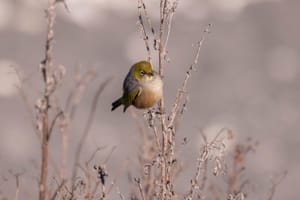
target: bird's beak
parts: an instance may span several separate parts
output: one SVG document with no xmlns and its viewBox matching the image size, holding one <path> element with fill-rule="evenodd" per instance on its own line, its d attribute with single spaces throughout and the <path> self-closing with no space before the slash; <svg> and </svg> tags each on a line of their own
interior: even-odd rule
<svg viewBox="0 0 300 200">
<path fill-rule="evenodd" d="M 149 72 L 148 75 L 150 76 L 154 76 L 153 72 Z"/>
</svg>

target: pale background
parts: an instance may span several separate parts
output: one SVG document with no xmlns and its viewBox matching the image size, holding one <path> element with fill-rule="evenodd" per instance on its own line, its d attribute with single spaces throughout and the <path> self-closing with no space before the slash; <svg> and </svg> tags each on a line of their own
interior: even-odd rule
<svg viewBox="0 0 300 200">
<path fill-rule="evenodd" d="M 250 136 L 260 143 L 255 154 L 251 154 L 247 162 L 248 169 L 247 173 L 254 187 L 249 199 L 266 199 L 270 185 L 270 176 L 288 170 L 288 175 L 278 188 L 274 199 L 283 199 L 294 200 L 299 199 L 300 167 L 299 145 L 300 115 L 300 19 L 300 0 L 197 0 L 180 0 L 174 19 L 168 49 L 171 62 L 166 65 L 165 90 L 167 107 L 173 102 L 174 96 L 184 77 L 184 71 L 193 60 L 194 50 L 192 46 L 201 36 L 203 30 L 208 23 L 213 24 L 211 31 L 204 43 L 200 58 L 200 67 L 193 73 L 189 87 L 190 94 L 187 110 L 180 124 L 177 137 L 179 141 L 187 136 L 191 142 L 182 149 L 184 156 L 183 161 L 188 163 L 185 174 L 181 176 L 182 184 L 180 191 L 185 191 L 193 174 L 200 143 L 199 129 L 203 128 L 208 135 L 213 135 L 223 126 L 233 129 L 239 142 Z M 147 56 L 141 35 L 137 30 L 137 8 L 136 1 L 98 0 L 68 0 L 70 13 L 66 12 L 60 4 L 56 24 L 54 55 L 55 64 L 64 64 L 68 74 L 63 85 L 59 90 L 58 103 L 63 105 L 66 92 L 72 85 L 70 78 L 76 66 L 80 66 L 82 72 L 89 68 L 95 68 L 99 75 L 94 86 L 109 77 L 114 78 L 105 90 L 100 100 L 94 124 L 84 152 L 88 155 L 98 146 L 109 146 L 97 156 L 98 163 L 103 162 L 111 147 L 117 146 L 108 163 L 111 176 L 117 173 L 120 165 L 127 159 L 133 160 L 132 167 L 137 169 L 136 152 L 136 145 L 139 141 L 135 122 L 128 113 L 123 114 L 121 108 L 111 113 L 109 104 L 121 94 L 122 81 L 132 63 Z M 21 181 L 21 191 L 24 199 L 36 199 L 37 178 L 39 169 L 34 166 L 39 159 L 39 143 L 34 133 L 26 107 L 15 86 L 18 82 L 11 66 L 18 67 L 27 79 L 25 89 L 33 105 L 42 90 L 42 82 L 37 66 L 44 56 L 45 30 L 45 14 L 46 2 L 33 0 L 0 0 L 0 153 L 0 194 L 12 198 L 15 186 L 14 179 L 8 171 L 25 171 Z M 70 148 L 70 165 L 72 165 L 73 152 L 86 120 L 91 100 L 97 87 L 89 87 L 87 95 L 79 108 L 79 114 L 75 120 Z M 61 149 L 60 136 L 54 134 L 51 144 L 51 151 L 55 158 L 59 157 Z M 156 26 L 158 17 L 158 1 L 147 0 L 146 3 Z M 118 184 L 123 193 L 127 195 L 127 175 L 123 173 Z M 156 54 L 152 62 L 157 65 Z M 138 172 L 133 171 L 134 176 L 138 176 Z"/>
</svg>

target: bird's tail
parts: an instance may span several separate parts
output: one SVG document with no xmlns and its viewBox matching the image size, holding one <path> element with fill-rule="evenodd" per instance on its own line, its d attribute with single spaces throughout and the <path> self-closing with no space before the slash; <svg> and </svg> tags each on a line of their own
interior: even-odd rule
<svg viewBox="0 0 300 200">
<path fill-rule="evenodd" d="M 112 106 L 111 111 L 115 110 L 116 108 L 123 104 L 122 101 L 122 97 L 112 103 Z"/>
</svg>

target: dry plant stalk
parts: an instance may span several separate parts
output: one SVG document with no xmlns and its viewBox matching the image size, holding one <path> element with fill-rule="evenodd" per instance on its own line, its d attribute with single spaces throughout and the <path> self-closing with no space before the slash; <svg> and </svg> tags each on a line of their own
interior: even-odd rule
<svg viewBox="0 0 300 200">
<path fill-rule="evenodd" d="M 56 1 L 54 0 L 49 0 L 49 6 L 46 11 L 47 17 L 47 35 L 45 51 L 45 59 L 41 62 L 40 66 L 44 82 L 44 91 L 43 96 L 41 100 L 41 104 L 38 104 L 37 107 L 39 109 L 41 117 L 41 121 L 42 149 L 42 160 L 41 171 L 39 191 L 39 200 L 46 200 L 47 188 L 48 164 L 48 148 L 50 135 L 49 126 L 49 119 L 50 99 L 51 93 L 52 95 L 55 89 L 53 85 L 53 81 L 55 81 L 51 78 L 52 66 L 52 47 L 54 36 L 54 24 L 56 15 L 55 11 L 55 7 Z"/>
<path fill-rule="evenodd" d="M 80 158 L 86 140 L 88 136 L 95 116 L 98 100 L 104 89 L 111 79 L 110 78 L 100 84 L 91 104 L 89 115 L 78 145 L 75 151 L 75 156 L 71 180 L 71 189 L 68 190 L 65 172 L 67 163 L 68 135 L 68 127 L 75 115 L 79 103 L 86 86 L 95 76 L 95 71 L 89 71 L 78 79 L 76 86 L 67 98 L 65 110 L 58 108 L 52 116 L 53 107 L 51 99 L 64 74 L 64 66 L 54 67 L 52 61 L 52 52 L 54 36 L 54 24 L 56 16 L 55 9 L 57 2 L 62 2 L 68 10 L 65 0 L 49 0 L 49 6 L 46 11 L 47 17 L 47 36 L 45 48 L 45 58 L 40 64 L 41 73 L 43 78 L 44 88 L 42 97 L 36 102 L 38 135 L 41 140 L 42 155 L 41 172 L 39 183 L 39 199 L 42 200 L 59 198 L 64 199 L 79 199 L 83 193 L 83 199 L 87 200 L 98 199 L 107 199 L 116 182 L 114 179 L 109 186 L 107 182 L 107 176 L 106 163 L 111 153 L 103 164 L 97 165 L 92 168 L 90 164 L 95 155 L 100 149 L 99 147 L 85 163 L 85 165 L 80 165 Z M 174 181 L 176 174 L 175 140 L 178 118 L 186 106 L 188 82 L 199 60 L 200 50 L 211 25 L 209 24 L 204 31 L 204 33 L 197 46 L 194 60 L 187 70 L 181 87 L 178 91 L 169 113 L 166 112 L 164 98 L 160 99 L 158 111 L 152 110 L 148 111 L 148 123 L 154 134 L 151 138 L 139 125 L 145 144 L 140 152 L 139 160 L 144 172 L 142 178 L 134 178 L 141 200 L 156 199 L 178 199 L 179 195 L 173 190 Z M 165 63 L 169 61 L 167 47 L 171 31 L 173 17 L 177 8 L 178 0 L 160 0 L 160 18 L 157 36 L 143 0 L 138 0 L 138 17 L 149 60 L 150 62 L 152 54 L 147 30 L 151 31 L 153 39 L 153 48 L 158 54 L 159 75 L 164 79 L 164 71 Z M 197 162 L 197 170 L 191 181 L 190 189 L 183 198 L 189 200 L 195 199 L 196 194 L 198 199 L 204 199 L 203 193 L 206 185 L 208 161 L 213 161 L 215 165 L 213 175 L 223 174 L 225 170 L 223 155 L 225 146 L 221 134 L 226 131 L 230 135 L 230 130 L 223 128 L 212 141 L 208 141 L 204 134 L 203 138 L 205 143 L 201 149 Z M 52 160 L 49 154 L 49 143 L 54 127 L 60 121 L 63 145 L 61 173 L 61 180 L 57 182 L 57 188 L 52 194 L 47 187 L 48 169 L 48 160 Z M 234 159 L 233 170 L 228 183 L 227 198 L 231 200 L 242 200 L 246 197 L 241 191 L 243 184 L 238 187 L 237 182 L 243 167 L 239 168 L 243 162 L 242 154 L 237 147 Z M 276 188 L 286 174 L 273 181 L 269 199 L 273 198 Z M 17 187 L 14 199 L 18 200 L 20 191 L 19 178 L 20 174 L 15 174 Z M 83 171 L 84 177 L 77 178 L 78 168 Z M 125 198 L 117 187 L 117 193 L 121 200 Z M 134 194 L 130 199 L 138 199 L 138 194 Z M 217 155 L 212 154 L 217 151 Z M 147 23 L 143 22 L 145 18 Z"/>
<path fill-rule="evenodd" d="M 162 97 L 159 103 L 159 116 L 154 115 L 153 116 L 153 111 L 149 111 L 149 126 L 152 127 L 155 137 L 156 144 L 158 148 L 160 174 L 159 176 L 160 182 L 159 184 L 160 190 L 158 194 L 158 199 L 170 199 L 176 194 L 173 190 L 173 181 L 174 171 L 173 167 L 176 162 L 175 155 L 175 124 L 177 121 L 178 112 L 180 107 L 184 105 L 183 103 L 187 88 L 187 83 L 194 68 L 198 64 L 200 50 L 205 37 L 202 37 L 198 44 L 196 55 L 193 63 L 188 70 L 182 88 L 178 92 L 170 113 L 168 116 L 168 124 L 167 119 L 164 97 Z M 164 71 L 165 61 L 169 62 L 167 54 L 167 46 L 171 31 L 172 20 L 178 4 L 178 0 L 160 0 L 160 16 L 158 38 L 156 38 L 155 32 L 153 27 L 144 2 L 142 0 L 138 0 L 138 18 L 146 48 L 148 55 L 148 60 L 151 60 L 151 53 L 148 40 L 149 39 L 143 19 L 143 14 L 153 35 L 154 50 L 158 50 L 158 57 L 159 75 L 164 79 Z M 155 117 L 159 117 L 161 128 L 160 129 L 162 135 L 158 136 L 158 130 L 156 122 Z M 210 25 L 204 32 L 208 34 Z M 158 44 L 158 48 L 156 48 L 156 44 Z"/>
<path fill-rule="evenodd" d="M 55 125 L 59 122 L 60 124 L 60 131 L 62 135 L 63 146 L 61 166 L 60 174 L 61 182 L 52 196 L 52 200 L 56 198 L 58 193 L 62 191 L 65 187 L 66 180 L 65 175 L 65 171 L 67 163 L 68 137 L 68 127 L 76 112 L 77 106 L 85 89 L 86 84 L 95 77 L 95 72 L 89 70 L 77 83 L 77 87 L 72 90 L 66 102 L 66 106 L 65 110 L 58 108 L 52 119 L 50 119 L 50 113 L 54 107 L 51 101 L 52 97 L 63 77 L 65 72 L 64 66 L 54 67 L 52 61 L 54 33 L 54 26 L 56 15 L 55 11 L 56 3 L 63 2 L 66 8 L 66 2 L 63 0 L 49 0 L 49 4 L 46 10 L 47 24 L 47 35 L 45 49 L 45 59 L 40 63 L 40 67 L 44 83 L 44 89 L 42 97 L 37 102 L 35 106 L 37 113 L 37 127 L 40 133 L 42 150 L 41 161 L 42 159 L 41 167 L 41 171 L 39 187 L 39 199 L 44 200 L 51 196 L 51 192 L 47 188 L 48 169 L 49 151 L 49 147 L 50 137 Z M 91 125 L 93 121 L 99 97 L 108 83 L 112 79 L 110 78 L 100 84 L 92 103 L 91 110 L 78 147 L 76 151 L 76 155 L 72 180 L 72 188 L 71 192 L 67 192 L 72 200 L 75 186 L 75 179 L 77 175 L 77 168 L 79 165 L 79 160 L 82 149 L 89 132 Z M 92 193 L 90 187 L 89 192 L 88 199 L 93 199 L 93 194 L 97 191 L 94 188 Z M 86 176 L 88 177 L 91 175 L 86 172 Z"/>
<path fill-rule="evenodd" d="M 207 165 L 209 161 L 214 161 L 215 163 L 214 171 L 214 175 L 224 174 L 226 166 L 223 161 L 224 159 L 223 157 L 225 149 L 225 144 L 224 144 L 226 139 L 232 139 L 231 134 L 232 136 L 232 131 L 226 128 L 222 128 L 211 141 L 208 141 L 206 135 L 201 132 L 201 135 L 203 139 L 204 143 L 200 150 L 200 154 L 197 160 L 197 168 L 194 178 L 190 181 L 191 185 L 188 194 L 183 198 L 186 200 L 190 200 L 194 199 L 195 194 L 197 194 L 198 199 L 205 199 L 203 194 L 205 187 L 207 179 Z"/>
<path fill-rule="evenodd" d="M 37 128 L 39 132 L 41 139 L 41 162 L 41 171 L 39 187 L 39 200 L 45 200 L 49 194 L 47 189 L 48 167 L 48 160 L 50 159 L 49 150 L 49 144 L 51 135 L 54 127 L 58 120 L 64 113 L 59 107 L 54 116 L 53 119 L 50 119 L 50 113 L 54 107 L 51 101 L 53 95 L 63 78 L 65 73 L 65 67 L 61 65 L 59 66 L 53 66 L 52 59 L 53 50 L 54 32 L 54 25 L 56 17 L 55 7 L 58 2 L 62 2 L 65 4 L 64 0 L 48 0 L 48 8 L 46 9 L 47 29 L 47 34 L 45 48 L 45 58 L 41 61 L 40 66 L 41 73 L 43 78 L 44 86 L 42 97 L 38 100 L 35 106 L 37 118 Z"/>
</svg>

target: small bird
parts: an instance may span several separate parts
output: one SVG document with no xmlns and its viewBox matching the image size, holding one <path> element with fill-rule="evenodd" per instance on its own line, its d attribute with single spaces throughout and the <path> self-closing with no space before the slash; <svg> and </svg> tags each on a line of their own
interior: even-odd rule
<svg viewBox="0 0 300 200">
<path fill-rule="evenodd" d="M 112 103 L 112 107 L 111 111 L 115 110 L 115 109 L 121 105 L 125 105 L 124 106 L 123 112 L 125 112 L 127 108 L 131 105 L 135 106 L 137 108 L 142 109 L 149 108 L 155 105 L 157 101 L 161 99 L 163 91 L 163 84 L 162 80 L 160 76 L 157 72 L 153 70 L 151 64 L 146 61 L 141 61 L 134 64 L 129 71 L 123 83 L 123 95 L 118 99 Z"/>
</svg>

